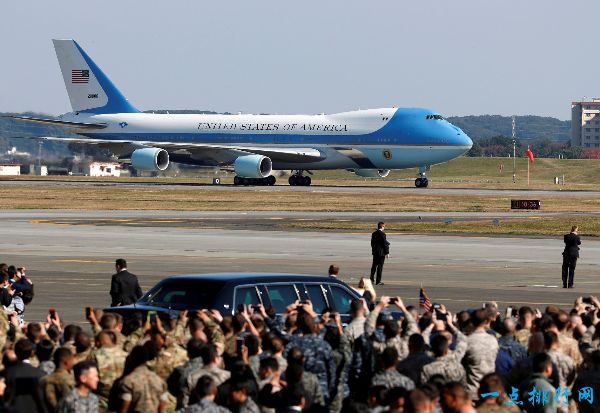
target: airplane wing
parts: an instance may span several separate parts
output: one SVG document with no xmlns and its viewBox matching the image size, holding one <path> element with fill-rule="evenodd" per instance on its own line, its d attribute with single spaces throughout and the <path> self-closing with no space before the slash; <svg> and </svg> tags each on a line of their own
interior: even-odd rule
<svg viewBox="0 0 600 413">
<path fill-rule="evenodd" d="M 89 138 L 47 137 L 26 137 L 29 139 L 40 139 L 50 141 L 56 141 L 69 143 L 90 144 L 101 146 L 109 149 L 114 150 L 120 147 L 127 152 L 130 148 L 151 147 L 164 149 L 170 153 L 186 153 L 200 155 L 204 152 L 226 151 L 239 153 L 239 156 L 249 154 L 257 154 L 267 156 L 273 161 L 288 162 L 296 162 L 301 163 L 318 161 L 324 159 L 325 155 L 315 148 L 305 147 L 278 147 L 235 145 L 224 145 L 203 143 L 185 142 L 164 142 L 129 140 L 113 140 Z"/>
</svg>

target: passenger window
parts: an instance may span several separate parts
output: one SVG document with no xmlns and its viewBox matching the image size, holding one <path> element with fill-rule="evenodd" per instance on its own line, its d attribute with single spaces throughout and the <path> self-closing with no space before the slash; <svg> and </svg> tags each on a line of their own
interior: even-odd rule
<svg viewBox="0 0 600 413">
<path fill-rule="evenodd" d="M 328 306 L 323 293 L 322 289 L 320 285 L 312 284 L 308 284 L 310 285 L 305 285 L 308 295 L 313 305 L 314 311 L 318 314 L 322 314 L 324 309 Z"/>
<path fill-rule="evenodd" d="M 237 288 L 235 294 L 235 304 L 236 310 L 239 305 L 244 304 L 248 305 L 251 304 L 255 305 L 260 304 L 260 301 L 256 291 L 256 287 L 244 287 L 240 288 Z"/>
<path fill-rule="evenodd" d="M 335 310 L 341 314 L 349 314 L 350 310 L 350 304 L 354 297 L 350 293 L 338 286 L 333 285 L 330 286 L 332 295 L 334 300 Z"/>
<path fill-rule="evenodd" d="M 282 284 L 280 285 L 271 285 L 267 286 L 269 296 L 272 305 L 275 309 L 277 313 L 282 313 L 288 305 L 294 303 L 299 298 L 293 285 L 289 284 Z"/>
</svg>

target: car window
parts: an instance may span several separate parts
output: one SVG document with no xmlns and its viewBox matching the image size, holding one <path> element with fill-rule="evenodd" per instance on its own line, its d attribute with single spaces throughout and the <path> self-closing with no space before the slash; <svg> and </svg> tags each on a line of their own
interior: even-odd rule
<svg viewBox="0 0 600 413">
<path fill-rule="evenodd" d="M 236 288 L 234 306 L 235 304 L 236 310 L 239 305 L 244 304 L 248 305 L 251 304 L 255 305 L 260 304 L 260 301 L 256 291 L 256 289 L 253 285 L 252 287 L 244 287 Z"/>
<path fill-rule="evenodd" d="M 288 305 L 294 302 L 299 299 L 296 290 L 292 284 L 279 284 L 275 285 L 268 285 L 267 287 L 270 300 L 272 305 L 278 313 L 282 313 Z"/>
<path fill-rule="evenodd" d="M 342 314 L 348 314 L 350 311 L 350 303 L 354 298 L 349 292 L 344 289 L 340 287 L 335 285 L 331 285 L 330 287 L 336 311 Z"/>
<path fill-rule="evenodd" d="M 224 282 L 207 282 L 205 281 L 199 282 L 195 280 L 176 280 L 168 282 L 162 283 L 151 290 L 139 300 L 146 304 L 177 309 L 182 308 L 211 308 L 214 300 L 224 286 Z"/>
<path fill-rule="evenodd" d="M 305 287 L 308 294 L 309 298 L 312 302 L 314 311 L 319 314 L 322 314 L 323 310 L 327 307 L 327 304 L 324 297 L 321 285 L 313 284 L 306 284 Z"/>
</svg>

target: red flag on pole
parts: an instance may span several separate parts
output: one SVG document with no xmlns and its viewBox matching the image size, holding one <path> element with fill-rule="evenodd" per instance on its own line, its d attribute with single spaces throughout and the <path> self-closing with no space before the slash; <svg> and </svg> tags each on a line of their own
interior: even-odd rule
<svg viewBox="0 0 600 413">
<path fill-rule="evenodd" d="M 529 147 L 526 152 L 526 156 L 528 157 L 530 162 L 534 162 L 534 155 L 532 151 L 531 151 Z"/>
</svg>

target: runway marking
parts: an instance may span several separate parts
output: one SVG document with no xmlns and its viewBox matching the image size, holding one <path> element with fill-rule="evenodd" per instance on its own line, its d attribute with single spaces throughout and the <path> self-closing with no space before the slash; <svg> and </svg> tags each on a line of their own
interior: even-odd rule
<svg viewBox="0 0 600 413">
<path fill-rule="evenodd" d="M 50 262 L 65 263 L 96 263 L 111 264 L 114 262 L 112 261 L 94 260 L 90 260 L 70 259 L 66 259 L 64 260 L 53 260 Z"/>
</svg>

